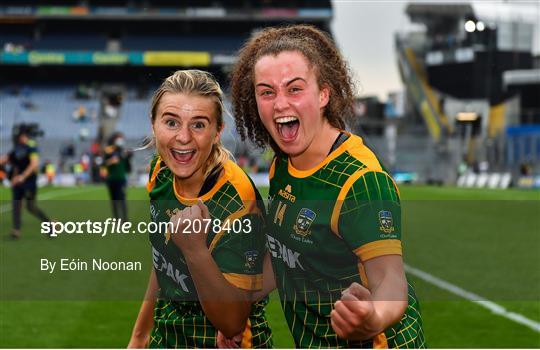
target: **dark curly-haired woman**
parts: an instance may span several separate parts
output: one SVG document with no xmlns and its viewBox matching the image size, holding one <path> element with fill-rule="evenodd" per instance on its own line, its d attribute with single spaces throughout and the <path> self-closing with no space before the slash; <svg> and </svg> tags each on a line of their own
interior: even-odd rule
<svg viewBox="0 0 540 350">
<path fill-rule="evenodd" d="M 285 315 L 296 345 L 301 348 L 378 347 L 420 348 L 425 346 L 418 303 L 413 289 L 407 282 L 402 261 L 400 200 L 397 186 L 370 149 L 366 147 L 360 137 L 345 131 L 345 119 L 353 114 L 353 85 L 346 62 L 342 58 L 333 42 L 325 33 L 311 26 L 297 25 L 262 30 L 250 39 L 241 50 L 231 78 L 232 103 L 238 131 L 243 139 L 248 138 L 260 146 L 271 146 L 276 152 L 270 171 L 270 202 L 267 219 L 268 228 L 267 237 L 270 258 L 265 265 L 263 294 L 277 286 Z M 221 345 L 233 345 L 230 340 L 221 339 Z"/>
</svg>

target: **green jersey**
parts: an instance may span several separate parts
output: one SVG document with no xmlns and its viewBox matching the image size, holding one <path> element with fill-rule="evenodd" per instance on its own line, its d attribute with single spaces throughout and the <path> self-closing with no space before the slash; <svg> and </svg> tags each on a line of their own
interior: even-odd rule
<svg viewBox="0 0 540 350">
<path fill-rule="evenodd" d="M 297 347 L 306 348 L 344 348 L 367 347 L 416 348 L 425 347 L 418 304 L 413 289 L 409 284 L 408 308 L 400 321 L 372 339 L 364 342 L 351 342 L 337 337 L 330 324 L 330 314 L 334 304 L 341 296 L 341 292 L 354 281 L 368 287 L 368 281 L 363 265 L 365 261 L 380 256 L 401 253 L 401 214 L 398 190 L 392 179 L 384 170 L 373 153 L 364 145 L 360 137 L 350 134 L 348 138 L 315 168 L 304 171 L 296 170 L 285 156 L 276 156 L 270 171 L 270 202 L 267 220 L 269 229 L 267 234 L 268 244 L 283 310 Z"/>
<path fill-rule="evenodd" d="M 262 284 L 262 261 L 265 251 L 265 240 L 262 227 L 261 197 L 247 175 L 232 161 L 228 161 L 224 166 L 221 174 L 212 188 L 199 198 L 203 201 L 208 208 L 212 220 L 208 227 L 207 245 L 218 267 L 227 281 L 238 288 L 251 291 L 260 289 Z M 199 301 L 195 286 L 181 251 L 170 239 L 169 229 L 150 235 L 153 263 L 159 286 L 158 298 L 154 315 L 154 328 L 151 335 L 150 347 L 185 348 L 196 348 L 217 347 L 217 331 L 205 315 Z M 152 163 L 150 179 L 147 188 L 150 194 L 152 222 L 169 222 L 170 217 L 187 206 L 194 205 L 196 200 L 181 197 L 173 174 L 158 157 Z M 271 332 L 264 313 L 266 299 L 253 305 L 243 336 L 242 345 L 246 347 L 271 347 Z M 216 300 L 219 300 L 219 291 L 216 291 Z"/>
<path fill-rule="evenodd" d="M 121 181 L 127 179 L 127 166 L 128 159 L 123 155 L 121 151 L 118 147 L 114 145 L 110 145 L 105 148 L 105 155 L 104 159 L 107 161 L 114 157 L 118 157 L 119 161 L 117 163 L 106 166 L 107 172 L 107 181 Z"/>
</svg>

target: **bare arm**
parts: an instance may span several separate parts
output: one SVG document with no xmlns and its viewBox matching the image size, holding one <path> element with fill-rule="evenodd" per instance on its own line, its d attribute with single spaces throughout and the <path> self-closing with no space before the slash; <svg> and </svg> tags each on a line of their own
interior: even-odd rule
<svg viewBox="0 0 540 350">
<path fill-rule="evenodd" d="M 154 269 L 152 268 L 144 300 L 143 301 L 137 318 L 132 333 L 131 338 L 127 347 L 130 348 L 144 348 L 148 347 L 150 333 L 153 326 L 153 314 L 157 296 L 158 284 Z"/>
<path fill-rule="evenodd" d="M 198 293 L 199 299 L 205 314 L 215 327 L 223 333 L 226 337 L 231 337 L 243 331 L 251 309 L 251 297 L 250 292 L 238 288 L 229 283 L 222 274 L 208 250 L 207 249 L 191 254 L 185 254 L 186 262 Z"/>
<path fill-rule="evenodd" d="M 252 296 L 252 301 L 256 302 L 264 298 L 276 288 L 275 278 L 272 267 L 270 253 L 266 253 L 264 258 L 263 265 L 263 280 L 262 289 L 253 293 Z M 222 332 L 218 332 L 217 343 L 219 348 L 239 348 L 242 337 L 242 332 L 238 333 L 233 337 L 226 337 Z"/>
<path fill-rule="evenodd" d="M 263 282 L 261 291 L 254 292 L 252 298 L 254 301 L 258 301 L 264 298 L 276 288 L 276 284 L 272 266 L 271 261 L 270 253 L 267 253 L 264 258 L 263 267 Z"/>
<path fill-rule="evenodd" d="M 182 233 L 185 227 L 181 226 L 170 237 L 183 253 L 198 294 L 201 305 L 205 314 L 214 326 L 226 336 L 231 337 L 244 330 L 251 307 L 251 292 L 238 288 L 227 281 L 218 267 L 206 245 L 206 232 L 192 233 Z M 191 207 L 187 207 L 171 218 L 172 223 L 180 223 L 209 218 L 208 208 L 200 201 L 198 204 Z"/>
<path fill-rule="evenodd" d="M 369 289 L 371 292 L 376 312 L 381 318 L 383 322 L 381 326 L 383 330 L 400 320 L 406 310 L 408 303 L 408 288 L 401 255 L 386 255 L 366 261 L 364 265 L 369 282 Z"/>
<path fill-rule="evenodd" d="M 355 282 L 343 293 L 342 299 L 335 303 L 335 307 L 331 314 L 332 325 L 337 335 L 343 338 L 353 340 L 363 340 L 368 339 L 382 332 L 401 318 L 407 308 L 407 283 L 404 271 L 401 255 L 386 255 L 367 260 L 364 265 L 369 283 L 368 289 Z"/>
</svg>

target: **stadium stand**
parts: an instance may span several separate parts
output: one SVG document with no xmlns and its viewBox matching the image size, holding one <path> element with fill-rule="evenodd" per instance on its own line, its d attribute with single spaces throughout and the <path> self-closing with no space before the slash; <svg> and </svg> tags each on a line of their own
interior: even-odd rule
<svg viewBox="0 0 540 350">
<path fill-rule="evenodd" d="M 496 173 L 511 173 L 514 178 L 519 178 L 520 167 L 526 165 L 532 167 L 535 172 L 540 172 L 540 100 L 540 79 L 533 45 L 539 24 L 533 13 L 524 13 L 523 8 L 506 4 L 497 5 L 498 10 L 476 3 L 445 4 L 414 2 L 407 4 L 406 13 L 412 22 L 422 25 L 407 33 L 398 33 L 395 38 L 395 47 L 398 57 L 400 73 L 406 88 L 407 122 L 400 122 L 400 126 L 416 122 L 421 122 L 432 140 L 430 148 L 435 150 L 430 157 L 433 168 L 447 169 L 436 176 L 442 183 L 455 184 L 458 179 L 458 169 L 464 165 L 479 175 L 479 182 L 474 182 L 481 187 L 488 183 L 482 173 L 482 167 Z M 506 13 L 502 17 L 496 13 Z M 465 181 L 460 177 L 460 185 Z"/>
<path fill-rule="evenodd" d="M 4 79 L 0 82 L 1 116 L 0 130 L 2 150 L 11 148 L 11 131 L 14 125 L 22 123 L 38 123 L 46 136 L 37 139 L 43 159 L 58 160 L 64 172 L 83 155 L 103 146 L 111 133 L 118 129 L 125 134 L 129 147 L 138 148 L 150 130 L 149 114 L 151 94 L 163 79 L 177 69 L 198 68 L 212 72 L 227 90 L 226 75 L 235 59 L 235 53 L 251 33 L 267 25 L 282 23 L 310 23 L 329 31 L 332 9 L 330 1 L 249 1 L 245 0 L 225 1 L 139 1 L 89 0 L 75 4 L 63 0 L 37 1 L 33 0 L 17 1 L 5 0 L 0 6 L 0 74 Z M 225 145 L 235 153 L 256 157 L 253 147 L 239 142 L 232 119 L 227 117 L 226 128 L 222 135 Z M 145 174 L 148 162 L 149 152 L 135 152 L 132 165 L 136 173 Z M 259 160 L 250 160 L 246 164 L 254 164 Z"/>
</svg>

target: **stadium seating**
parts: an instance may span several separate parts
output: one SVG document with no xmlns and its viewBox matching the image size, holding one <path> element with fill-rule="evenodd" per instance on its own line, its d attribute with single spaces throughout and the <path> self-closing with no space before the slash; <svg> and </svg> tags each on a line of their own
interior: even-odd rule
<svg viewBox="0 0 540 350">
<path fill-rule="evenodd" d="M 5 86 L 0 89 L 1 111 L 0 128 L 1 148 L 7 150 L 11 149 L 11 134 L 13 125 L 20 123 L 38 123 L 44 132 L 44 136 L 37 139 L 42 159 L 57 159 L 61 148 L 70 143 L 76 143 L 76 157 L 89 150 L 90 144 L 97 136 L 98 121 L 91 117 L 99 114 L 100 103 L 98 96 L 88 99 L 76 99 L 75 94 L 77 87 L 73 85 L 34 85 L 20 88 L 18 93 L 13 93 L 14 87 Z M 116 130 L 123 132 L 130 147 L 136 148 L 140 147 L 144 138 L 150 135 L 151 126 L 150 121 L 151 93 L 142 99 L 137 96 L 137 90 L 135 86 L 128 86 L 125 91 L 116 126 Z M 225 129 L 222 134 L 222 140 L 226 147 L 234 153 L 240 147 L 233 119 L 225 112 Z M 133 162 L 133 168 L 143 172 L 148 162 L 151 151 L 143 151 L 134 153 Z M 74 112 L 82 105 L 87 112 L 88 118 L 83 122 L 76 122 L 73 117 Z M 80 136 L 82 127 L 88 131 L 86 138 L 81 140 Z M 225 105 L 226 110 L 230 110 L 230 102 L 226 100 Z M 149 91 L 155 90 L 158 86 L 150 86 Z"/>
<path fill-rule="evenodd" d="M 107 42 L 107 38 L 103 36 L 93 35 L 87 35 L 79 34 L 75 36 L 67 34 L 53 34 L 44 36 L 39 40 L 37 40 L 33 43 L 32 48 L 38 50 L 105 50 Z"/>
<path fill-rule="evenodd" d="M 121 38 L 121 46 L 124 51 L 144 51 L 148 50 L 169 51 L 208 51 L 226 53 L 234 52 L 240 48 L 245 38 L 241 36 L 192 36 L 188 37 L 170 36 L 147 36 L 139 35 L 135 36 L 127 35 Z"/>
<path fill-rule="evenodd" d="M 2 118 L 3 124 L 1 125 L 0 134 L 2 138 L 9 137 L 13 125 L 17 123 L 39 123 L 44 130 L 47 138 L 60 139 L 71 139 L 79 133 L 82 124 L 76 123 L 73 119 L 73 112 L 82 105 L 90 112 L 97 111 L 99 105 L 97 100 L 78 100 L 74 98 L 75 87 L 71 86 L 44 86 L 23 87 L 26 92 L 21 93 L 17 95 L 13 95 L 4 90 L 1 94 L 2 104 Z M 87 127 L 92 132 L 87 136 L 92 137 L 96 136 L 96 127 Z"/>
</svg>

